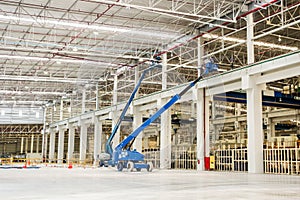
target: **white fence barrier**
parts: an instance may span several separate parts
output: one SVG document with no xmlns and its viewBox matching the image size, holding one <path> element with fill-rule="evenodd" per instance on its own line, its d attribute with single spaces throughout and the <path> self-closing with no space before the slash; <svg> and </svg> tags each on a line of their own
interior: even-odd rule
<svg viewBox="0 0 300 200">
<path fill-rule="evenodd" d="M 283 174 L 287 174 L 300 175 L 300 148 L 296 143 L 295 147 L 286 147 L 284 144 L 282 145 L 272 143 L 271 145 L 267 144 L 264 150 L 264 173 Z M 240 171 L 244 172 L 248 171 L 247 150 L 246 148 L 237 148 L 231 149 L 230 147 L 226 149 L 217 150 L 214 152 L 215 158 L 215 169 L 219 171 Z"/>
</svg>

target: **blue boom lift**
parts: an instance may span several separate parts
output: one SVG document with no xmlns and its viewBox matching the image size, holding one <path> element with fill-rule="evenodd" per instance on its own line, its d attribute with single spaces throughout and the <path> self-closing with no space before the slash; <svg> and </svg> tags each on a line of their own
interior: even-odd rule
<svg viewBox="0 0 300 200">
<path fill-rule="evenodd" d="M 110 166 L 115 166 L 115 164 L 116 164 L 112 158 L 113 158 L 113 154 L 112 141 L 116 134 L 121 124 L 121 123 L 124 119 L 126 113 L 135 96 L 135 95 L 139 88 L 147 72 L 151 71 L 152 69 L 161 67 L 160 63 L 159 65 L 159 60 L 153 60 L 151 64 L 147 69 L 142 72 L 141 76 L 136 85 L 127 102 L 116 124 L 113 129 L 113 130 L 106 143 L 105 148 L 105 153 L 101 153 L 99 156 L 99 161 L 100 159 L 99 165 L 100 167 L 105 166 L 112 165 Z"/>
<path fill-rule="evenodd" d="M 156 66 L 154 64 L 152 67 L 148 68 L 148 70 L 143 73 L 139 81 L 131 95 L 123 111 L 106 144 L 106 153 L 99 156 L 100 160 L 100 165 L 109 165 L 113 166 L 117 165 L 118 171 L 122 171 L 124 167 L 133 172 L 133 168 L 140 172 L 142 168 L 148 169 L 147 171 L 151 172 L 153 168 L 152 162 L 146 163 L 145 164 L 144 155 L 140 153 L 135 150 L 131 150 L 131 147 L 136 137 L 147 127 L 154 121 L 164 112 L 167 110 L 174 104 L 191 88 L 200 80 L 201 80 L 202 76 L 200 76 L 195 80 L 187 85 L 181 92 L 175 95 L 161 108 L 153 115 L 149 118 L 143 123 L 126 138 L 122 142 L 116 146 L 114 150 L 112 148 L 112 140 L 115 135 L 117 130 L 119 127 L 121 122 L 124 118 L 126 112 L 134 97 L 134 96 L 140 85 L 146 72 Z"/>
</svg>

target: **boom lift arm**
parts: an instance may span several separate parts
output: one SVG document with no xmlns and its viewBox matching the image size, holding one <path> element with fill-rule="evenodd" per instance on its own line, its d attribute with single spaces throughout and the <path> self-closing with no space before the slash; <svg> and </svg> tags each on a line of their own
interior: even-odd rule
<svg viewBox="0 0 300 200">
<path fill-rule="evenodd" d="M 174 104 L 191 88 L 200 80 L 202 79 L 202 76 L 200 76 L 183 89 L 180 93 L 175 95 L 161 108 L 153 115 L 142 124 L 118 145 L 115 147 L 112 160 L 114 164 L 117 164 L 117 167 L 120 172 L 125 167 L 127 167 L 129 171 L 132 171 L 135 167 L 140 172 L 141 168 L 145 168 L 149 171 L 152 171 L 153 166 L 152 163 L 144 163 L 144 155 L 140 153 L 135 150 L 131 151 L 130 147 L 135 138 L 147 127 L 154 121 L 164 112 L 167 110 Z M 130 146 L 126 149 L 125 148 L 126 146 Z"/>
<path fill-rule="evenodd" d="M 147 72 L 148 72 L 157 67 L 161 67 L 162 66 L 158 63 L 154 61 L 153 61 L 150 66 L 150 67 L 143 71 L 140 78 L 137 83 L 126 104 L 115 126 L 114 127 L 112 132 L 107 141 L 105 145 L 105 153 L 103 153 L 99 155 L 100 161 L 100 166 L 104 165 L 104 161 L 110 160 L 111 159 L 113 154 L 112 141 L 116 134 L 121 124 L 121 123 L 124 119 L 125 115 L 137 92 Z"/>
</svg>

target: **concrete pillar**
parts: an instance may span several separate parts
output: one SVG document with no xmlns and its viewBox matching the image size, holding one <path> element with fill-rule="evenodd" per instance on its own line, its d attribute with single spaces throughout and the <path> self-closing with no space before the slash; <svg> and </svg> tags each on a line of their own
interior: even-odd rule
<svg viewBox="0 0 300 200">
<path fill-rule="evenodd" d="M 84 162 L 86 158 L 87 146 L 87 125 L 83 122 L 81 122 L 80 131 L 80 155 L 79 160 L 80 158 L 80 163 L 83 163 Z"/>
<path fill-rule="evenodd" d="M 57 162 L 58 164 L 62 164 L 63 163 L 64 151 L 64 141 L 65 129 L 62 127 L 60 126 L 58 127 L 59 129 L 58 143 L 58 147 Z"/>
<path fill-rule="evenodd" d="M 63 104 L 63 102 L 64 104 L 63 99 L 61 99 L 60 106 L 60 120 L 63 120 L 63 108 L 64 110 Z"/>
<path fill-rule="evenodd" d="M 118 78 L 116 74 L 114 77 L 113 95 L 113 105 L 116 105 L 118 102 L 118 94 L 117 96 L 118 92 L 117 90 L 118 88 Z M 113 149 L 116 145 L 118 145 L 120 141 L 120 128 L 121 128 L 120 126 L 118 130 L 115 135 L 115 136 L 112 141 L 112 145 Z M 118 111 L 113 111 L 115 112 L 111 112 L 112 124 L 112 131 L 117 122 L 119 117 L 118 115 Z"/>
<path fill-rule="evenodd" d="M 28 140 L 29 140 L 27 136 L 25 139 L 25 153 L 28 153 Z"/>
<path fill-rule="evenodd" d="M 117 104 L 117 100 L 118 94 L 117 96 L 118 92 L 117 90 L 118 88 L 118 77 L 116 74 L 114 77 L 113 93 L 113 105 L 116 105 Z"/>
<path fill-rule="evenodd" d="M 40 136 L 38 134 L 36 141 L 36 153 L 39 153 L 39 146 L 40 140 Z"/>
<path fill-rule="evenodd" d="M 160 138 L 160 168 L 163 169 L 167 169 L 171 168 L 171 114 L 170 109 L 167 109 L 161 116 L 161 120 L 160 125 L 161 129 Z M 162 99 L 158 101 L 158 107 L 162 107 L 167 101 L 166 99 Z"/>
<path fill-rule="evenodd" d="M 47 156 L 47 144 L 48 136 L 45 129 L 44 128 L 41 132 L 42 136 L 42 155 L 43 159 L 45 159 Z M 44 161 L 46 160 L 42 160 Z"/>
<path fill-rule="evenodd" d="M 34 135 L 32 134 L 31 136 L 31 140 L 30 153 L 33 153 L 34 141 Z"/>
<path fill-rule="evenodd" d="M 116 147 L 119 144 L 120 140 L 120 132 L 121 124 L 120 126 L 116 133 L 115 134 L 115 135 L 112 141 L 112 148 Z M 113 111 L 115 112 L 111 112 L 112 120 L 112 130 L 113 130 L 118 120 L 119 116 L 117 111 Z"/>
<path fill-rule="evenodd" d="M 132 105 L 132 113 L 134 117 L 133 118 L 133 131 L 139 127 L 142 123 L 142 114 L 140 112 L 138 107 L 133 107 Z M 143 141 L 142 143 L 143 133 L 140 133 L 136 138 L 133 144 L 133 148 L 140 152 L 142 151 Z M 140 77 L 139 76 L 139 67 L 136 67 L 135 70 L 135 86 L 138 82 Z M 135 96 L 136 99 L 139 95 L 138 91 Z"/>
<path fill-rule="evenodd" d="M 22 154 L 24 150 L 24 137 L 21 137 L 21 144 L 20 153 Z"/>
<path fill-rule="evenodd" d="M 85 113 L 86 109 L 86 104 L 85 106 L 86 100 L 86 89 L 84 86 L 82 89 L 82 113 Z"/>
<path fill-rule="evenodd" d="M 275 136 L 275 124 L 272 119 L 272 117 L 271 119 L 268 115 L 268 113 L 272 112 L 271 111 L 270 107 L 267 107 L 267 108 L 266 112 L 267 110 L 266 119 L 265 118 L 264 123 L 267 127 L 267 141 L 269 142 L 273 142 L 273 140 L 272 140 Z"/>
<path fill-rule="evenodd" d="M 52 109 L 51 110 L 51 123 L 55 122 L 54 121 L 54 117 L 56 109 L 56 106 L 54 102 Z"/>
<path fill-rule="evenodd" d="M 71 125 L 73 124 L 69 124 L 68 131 L 68 148 L 67 161 L 68 163 L 72 162 L 73 155 L 74 151 L 74 147 L 75 133 L 75 128 Z"/>
<path fill-rule="evenodd" d="M 263 130 L 262 123 L 263 125 L 262 118 L 262 90 L 265 85 L 256 85 L 255 81 L 255 77 L 246 76 L 242 78 L 242 89 L 246 89 L 247 95 L 247 123 L 248 145 L 248 173 L 263 173 Z"/>
<path fill-rule="evenodd" d="M 145 149 L 148 149 L 149 147 L 149 138 L 148 137 L 144 137 L 144 143 L 143 144 Z"/>
<path fill-rule="evenodd" d="M 235 126 L 235 130 L 236 130 L 238 134 L 237 133 L 237 137 L 236 139 L 237 143 L 241 143 L 242 141 L 243 138 L 244 140 L 244 134 L 242 132 L 243 130 L 241 128 L 241 124 L 238 120 L 238 119 L 241 115 L 241 105 L 240 103 L 236 103 L 235 106 L 235 112 L 236 120 L 234 126 Z"/>
<path fill-rule="evenodd" d="M 254 39 L 253 41 L 254 33 L 254 28 L 253 17 L 253 13 L 247 15 L 247 63 L 250 64 L 255 62 L 254 45 Z"/>
<path fill-rule="evenodd" d="M 133 130 L 137 129 L 142 123 L 142 116 L 141 112 L 140 112 L 138 107 L 134 107 L 133 110 L 133 117 L 134 115 L 133 122 Z M 143 151 L 142 150 L 143 142 L 142 143 L 143 135 L 145 134 L 141 133 L 136 137 L 136 138 L 133 144 L 133 148 L 137 150 L 139 152 Z"/>
<path fill-rule="evenodd" d="M 96 107 L 95 105 L 96 110 L 99 110 L 99 86 L 97 82 L 96 85 Z"/>
<path fill-rule="evenodd" d="M 210 97 L 205 96 L 205 89 L 195 89 L 193 91 L 195 95 L 197 115 L 197 170 L 200 171 L 204 171 L 204 170 L 209 168 L 207 163 L 207 168 L 206 168 L 204 163 L 208 162 L 210 154 L 209 141 L 209 101 Z"/>
<path fill-rule="evenodd" d="M 204 154 L 205 150 L 204 149 L 205 145 L 204 138 L 204 100 L 204 90 L 202 89 L 195 89 L 196 97 L 196 106 L 197 114 L 196 112 L 197 118 L 197 161 L 197 170 L 199 171 L 203 171 L 205 170 L 204 159 Z"/>
<path fill-rule="evenodd" d="M 212 101 L 211 110 L 212 119 L 215 119 L 217 112 L 216 105 L 215 101 Z"/>
<path fill-rule="evenodd" d="M 50 138 L 49 153 L 49 161 L 52 162 L 54 161 L 55 147 L 55 139 L 56 135 L 54 130 L 52 129 L 50 129 Z"/>
<path fill-rule="evenodd" d="M 206 160 L 207 163 L 210 157 L 210 133 L 209 135 L 210 131 L 209 121 L 210 117 L 209 110 L 210 104 L 209 106 L 210 100 L 214 97 L 210 96 L 206 96 L 205 98 L 204 109 L 205 113 L 204 114 L 205 134 L 205 139 L 204 137 L 205 142 L 204 153 L 204 157 Z M 206 170 L 209 170 L 209 166 L 207 166 Z M 207 164 L 209 164 L 208 162 Z"/>
<path fill-rule="evenodd" d="M 102 121 L 99 121 L 98 117 L 95 117 L 94 122 L 94 166 L 98 165 L 97 164 L 98 155 L 101 153 L 102 135 Z"/>
<path fill-rule="evenodd" d="M 48 146 L 48 134 L 44 133 L 45 135 L 45 137 L 43 137 L 44 141 L 43 142 L 44 147 L 43 148 L 44 152 L 43 156 L 44 154 L 44 158 L 47 158 Z"/>
<path fill-rule="evenodd" d="M 167 54 L 163 54 L 162 57 L 162 90 L 168 89 L 167 88 Z"/>
<path fill-rule="evenodd" d="M 72 111 L 73 105 L 73 101 L 74 100 L 70 99 L 70 104 L 68 108 L 69 115 L 70 119 L 72 117 L 72 113 L 73 109 Z"/>
</svg>

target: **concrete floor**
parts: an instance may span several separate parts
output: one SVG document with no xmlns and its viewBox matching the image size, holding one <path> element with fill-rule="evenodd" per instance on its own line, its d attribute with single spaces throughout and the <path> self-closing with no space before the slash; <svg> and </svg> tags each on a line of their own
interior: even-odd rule
<svg viewBox="0 0 300 200">
<path fill-rule="evenodd" d="M 197 199 L 240 200 L 244 199 L 255 200 L 275 200 L 280 199 L 295 200 L 300 199 L 300 176 L 276 175 L 259 175 L 239 173 L 219 172 L 171 171 L 154 170 L 151 174 L 145 171 L 139 172 L 117 172 L 116 170 L 107 168 L 90 169 L 76 168 L 71 169 L 63 168 L 48 168 L 37 169 L 0 169 L 0 199 L 7 200 L 13 200 L 17 199 L 28 200 L 43 200 L 47 199 L 60 200 L 114 200 L 118 199 L 131 200 L 155 200 L 159 199 L 164 200 L 179 200 L 183 199 L 188 200 Z"/>
</svg>

